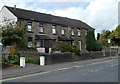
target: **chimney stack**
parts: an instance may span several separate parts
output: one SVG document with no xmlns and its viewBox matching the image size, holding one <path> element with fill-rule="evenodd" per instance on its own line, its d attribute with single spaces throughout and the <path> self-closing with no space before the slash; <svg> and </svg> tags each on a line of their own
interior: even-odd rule
<svg viewBox="0 0 120 84">
<path fill-rule="evenodd" d="M 14 10 L 16 10 L 16 5 L 14 5 Z"/>
</svg>

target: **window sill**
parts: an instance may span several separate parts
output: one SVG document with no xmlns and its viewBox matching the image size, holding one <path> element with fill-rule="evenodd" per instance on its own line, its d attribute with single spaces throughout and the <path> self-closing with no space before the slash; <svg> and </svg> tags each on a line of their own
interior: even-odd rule
<svg viewBox="0 0 120 84">
<path fill-rule="evenodd" d="M 62 36 L 65 36 L 65 34 L 62 34 Z"/>
<path fill-rule="evenodd" d="M 45 34 L 44 32 L 40 32 L 38 33 Z"/>
<path fill-rule="evenodd" d="M 55 33 L 53 33 L 53 35 L 58 35 Z"/>
<path fill-rule="evenodd" d="M 35 31 L 26 31 L 29 33 L 33 33 Z"/>
</svg>

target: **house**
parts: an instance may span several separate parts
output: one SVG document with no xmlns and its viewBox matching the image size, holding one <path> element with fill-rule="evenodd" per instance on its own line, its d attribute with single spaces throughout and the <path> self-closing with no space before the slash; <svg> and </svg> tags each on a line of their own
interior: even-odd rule
<svg viewBox="0 0 120 84">
<path fill-rule="evenodd" d="M 57 41 L 66 42 L 70 44 L 70 45 L 74 45 L 78 48 L 83 52 L 86 51 L 85 45 L 86 35 L 87 30 L 91 29 L 94 30 L 94 29 L 87 24 L 79 20 L 72 19 L 64 17 L 56 16 L 49 14 L 42 13 L 29 10 L 22 9 L 14 7 L 4 6 L 1 11 L 0 14 L 1 16 L 0 20 L 4 26 L 4 19 L 6 19 L 18 24 L 21 28 L 25 27 L 27 30 L 27 34 L 25 34 L 25 37 L 28 45 L 26 46 L 29 48 L 38 48 L 36 49 L 40 52 L 46 53 L 50 53 L 51 52 L 51 48 L 54 46 Z"/>
</svg>

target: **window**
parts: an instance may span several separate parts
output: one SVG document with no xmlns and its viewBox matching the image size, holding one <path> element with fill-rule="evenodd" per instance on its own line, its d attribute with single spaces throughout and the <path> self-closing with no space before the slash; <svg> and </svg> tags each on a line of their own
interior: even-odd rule
<svg viewBox="0 0 120 84">
<path fill-rule="evenodd" d="M 72 29 L 71 34 L 74 35 L 74 29 Z"/>
<path fill-rule="evenodd" d="M 45 31 L 43 29 L 43 24 L 39 24 L 39 31 L 41 32 Z"/>
<path fill-rule="evenodd" d="M 44 40 L 40 40 L 41 46 L 39 47 L 44 47 Z"/>
<path fill-rule="evenodd" d="M 32 48 L 32 42 L 28 42 L 28 48 Z"/>
<path fill-rule="evenodd" d="M 80 36 L 81 35 L 80 30 L 79 28 L 78 30 L 78 36 Z"/>
<path fill-rule="evenodd" d="M 87 30 L 85 30 L 85 35 L 87 35 Z"/>
<path fill-rule="evenodd" d="M 36 46 L 39 47 L 41 46 L 41 44 L 39 40 L 38 39 Z"/>
<path fill-rule="evenodd" d="M 27 26 L 28 31 L 32 31 L 32 23 L 30 21 Z"/>
<path fill-rule="evenodd" d="M 75 45 L 74 42 L 75 41 L 72 41 L 72 45 Z"/>
<path fill-rule="evenodd" d="M 52 33 L 55 34 L 56 34 L 56 30 L 55 25 L 52 25 Z"/>
<path fill-rule="evenodd" d="M 31 48 L 32 46 L 32 37 L 28 37 L 28 48 Z"/>
<path fill-rule="evenodd" d="M 61 32 L 63 36 L 65 33 L 65 29 L 62 29 Z"/>
<path fill-rule="evenodd" d="M 44 47 L 44 40 L 42 39 L 40 40 L 38 40 L 36 46 L 39 47 Z"/>
</svg>

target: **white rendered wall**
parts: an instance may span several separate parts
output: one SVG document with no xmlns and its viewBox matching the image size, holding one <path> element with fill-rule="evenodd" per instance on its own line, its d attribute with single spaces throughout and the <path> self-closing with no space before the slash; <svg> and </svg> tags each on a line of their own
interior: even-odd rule
<svg viewBox="0 0 120 84">
<path fill-rule="evenodd" d="M 38 52 L 45 53 L 45 48 L 37 48 Z"/>
<path fill-rule="evenodd" d="M 6 19 L 7 20 L 11 20 L 8 22 L 17 22 L 17 17 L 12 13 L 5 7 L 4 6 L 0 12 L 0 25 L 5 26 L 6 25 L 4 20 Z M 7 22 L 7 21 L 6 20 L 6 22 Z"/>
</svg>

